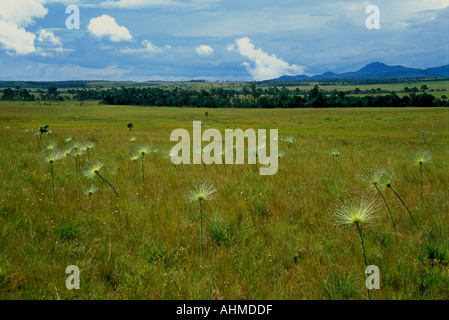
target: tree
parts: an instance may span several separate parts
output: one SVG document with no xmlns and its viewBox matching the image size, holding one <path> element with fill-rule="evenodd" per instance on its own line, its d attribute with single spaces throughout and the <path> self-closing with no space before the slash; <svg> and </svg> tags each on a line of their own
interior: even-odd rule
<svg viewBox="0 0 449 320">
<path fill-rule="evenodd" d="M 49 101 L 50 100 L 57 100 L 59 95 L 58 91 L 57 93 L 57 88 L 55 86 L 51 86 L 47 88 L 47 93 Z"/>
<path fill-rule="evenodd" d="M 15 95 L 13 90 L 9 88 L 3 90 L 3 94 L 2 99 L 5 100 L 10 100 L 10 101 L 14 100 L 14 97 Z"/>
</svg>

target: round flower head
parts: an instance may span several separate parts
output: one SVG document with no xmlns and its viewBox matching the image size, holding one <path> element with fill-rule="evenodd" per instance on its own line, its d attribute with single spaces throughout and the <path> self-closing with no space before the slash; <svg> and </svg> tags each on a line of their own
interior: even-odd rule
<svg viewBox="0 0 449 320">
<path fill-rule="evenodd" d="M 285 156 L 285 152 L 282 151 L 278 153 L 278 159 L 280 159 L 284 157 Z"/>
<path fill-rule="evenodd" d="M 158 153 L 159 151 L 159 149 L 155 148 L 153 148 L 151 152 L 154 154 Z"/>
<path fill-rule="evenodd" d="M 141 145 L 143 146 L 140 146 L 137 150 L 138 153 L 143 156 L 150 153 L 151 151 L 151 147 L 150 147 L 146 145 Z"/>
<path fill-rule="evenodd" d="M 96 145 L 94 142 L 90 141 L 89 141 L 85 143 L 84 147 L 88 150 L 93 149 Z"/>
<path fill-rule="evenodd" d="M 81 145 L 79 142 L 74 142 L 72 145 L 72 149 L 77 150 L 77 149 L 81 149 L 82 146 Z"/>
<path fill-rule="evenodd" d="M 99 171 L 103 166 L 104 165 L 100 162 L 96 162 L 92 164 L 84 171 L 84 175 L 89 179 L 91 179 L 95 177 Z"/>
<path fill-rule="evenodd" d="M 69 156 L 71 154 L 72 150 L 72 149 L 73 148 L 69 147 L 65 149 L 64 149 L 63 153 L 65 156 Z"/>
<path fill-rule="evenodd" d="M 94 194 L 98 189 L 95 185 L 91 185 L 87 187 L 86 186 L 85 193 L 85 194 L 90 195 Z"/>
<path fill-rule="evenodd" d="M 291 145 L 289 144 L 294 144 L 296 141 L 296 139 L 292 137 L 286 137 L 288 138 L 284 138 L 283 141 L 288 144 Z"/>
<path fill-rule="evenodd" d="M 332 149 L 331 148 L 330 153 L 333 157 L 339 157 L 340 153 L 337 149 Z"/>
<path fill-rule="evenodd" d="M 422 151 L 418 151 L 413 154 L 412 157 L 413 162 L 414 162 L 419 165 L 423 165 L 424 164 L 432 161 L 432 155 L 431 153 L 427 151 L 421 150 Z"/>
<path fill-rule="evenodd" d="M 52 141 L 48 141 L 46 144 L 45 148 L 47 149 L 45 150 L 52 151 L 56 149 L 56 143 Z"/>
<path fill-rule="evenodd" d="M 360 201 L 355 203 L 345 204 L 341 207 L 335 215 L 335 223 L 338 225 L 356 225 L 367 224 L 371 222 L 377 218 L 378 204 L 375 200 L 361 199 Z"/>
<path fill-rule="evenodd" d="M 211 200 L 215 197 L 217 190 L 214 186 L 206 183 L 202 183 L 195 185 L 192 190 L 191 190 L 185 194 L 185 200 L 189 202 L 201 201 L 206 200 Z"/>
<path fill-rule="evenodd" d="M 377 186 L 381 185 L 385 178 L 387 174 L 386 169 L 375 168 L 373 169 L 367 170 L 365 177 L 362 180 L 372 186 Z"/>
<path fill-rule="evenodd" d="M 47 162 L 51 164 L 65 157 L 64 156 L 62 153 L 54 151 L 53 151 L 46 155 L 45 160 Z"/>
<path fill-rule="evenodd" d="M 392 185 L 393 176 L 385 174 L 381 179 L 379 185 L 386 188 L 390 188 Z"/>
<path fill-rule="evenodd" d="M 136 140 L 136 138 L 135 137 L 131 137 L 130 140 L 130 142 L 135 142 Z"/>
<path fill-rule="evenodd" d="M 80 148 L 72 148 L 71 151 L 72 156 L 76 157 L 79 156 L 83 155 L 86 152 L 84 151 Z"/>
<path fill-rule="evenodd" d="M 132 155 L 130 158 L 131 161 L 136 161 L 140 158 L 140 154 L 134 154 L 136 155 Z"/>
<path fill-rule="evenodd" d="M 65 138 L 65 142 L 70 142 L 75 138 L 73 136 L 69 136 Z"/>
</svg>

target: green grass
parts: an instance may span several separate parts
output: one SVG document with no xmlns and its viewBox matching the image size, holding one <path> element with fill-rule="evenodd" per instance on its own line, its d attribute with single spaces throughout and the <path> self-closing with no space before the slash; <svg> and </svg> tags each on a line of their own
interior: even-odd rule
<svg viewBox="0 0 449 320">
<path fill-rule="evenodd" d="M 259 110 L 152 108 L 121 106 L 100 106 L 93 102 L 49 104 L 0 102 L 0 299 L 366 299 L 364 265 L 358 235 L 352 228 L 338 227 L 332 224 L 332 215 L 340 201 L 361 195 L 378 196 L 361 178 L 365 169 L 380 166 L 394 170 L 394 186 L 416 218 L 415 226 L 401 204 L 389 190 L 383 192 L 395 219 L 399 240 L 397 244 L 388 212 L 381 206 L 380 219 L 362 231 L 368 264 L 378 265 L 381 273 L 381 289 L 371 293 L 371 299 L 447 299 L 449 295 L 449 110 L 444 108 Z M 171 130 L 178 128 L 192 129 L 192 120 L 202 120 L 203 129 L 252 128 L 279 129 L 279 137 L 294 137 L 298 140 L 290 147 L 281 141 L 279 146 L 286 154 L 281 160 L 281 171 L 273 176 L 261 176 L 249 165 L 228 166 L 226 175 L 222 165 L 209 166 L 205 172 L 201 165 L 180 165 L 177 172 L 165 155 L 174 144 L 169 141 Z M 58 149 L 63 149 L 65 136 L 73 135 L 79 143 L 94 139 L 96 146 L 89 151 L 91 160 L 100 160 L 104 165 L 100 172 L 117 190 L 121 197 L 116 197 L 112 189 L 99 179 L 90 180 L 75 171 L 75 161 L 70 158 L 58 161 L 54 168 L 55 192 L 53 196 L 48 164 L 43 161 L 37 137 L 32 134 L 43 124 L 49 124 L 53 135 L 43 135 L 42 144 L 49 140 L 56 142 Z M 200 220 L 197 203 L 185 203 L 183 196 L 195 182 L 207 182 L 219 190 L 214 200 L 203 202 L 203 233 L 204 253 L 200 258 Z M 151 157 L 145 160 L 145 181 L 141 179 L 139 166 L 128 158 L 140 144 L 158 147 L 157 166 Z M 425 148 L 433 154 L 433 161 L 425 167 L 423 185 L 423 203 L 420 207 L 420 173 L 408 156 L 414 151 Z M 81 273 L 81 289 L 69 291 L 65 288 L 65 268 L 70 265 L 79 266 Z M 434 131 L 435 135 L 425 145 L 420 138 L 417 129 Z M 98 188 L 92 203 L 83 190 L 93 182 Z M 334 147 L 340 151 L 338 166 L 334 166 L 329 151 Z M 135 128 L 130 132 L 126 126 L 131 121 Z M 137 139 L 134 143 L 129 140 L 132 135 Z M 88 163 L 83 156 L 81 165 Z"/>
</svg>

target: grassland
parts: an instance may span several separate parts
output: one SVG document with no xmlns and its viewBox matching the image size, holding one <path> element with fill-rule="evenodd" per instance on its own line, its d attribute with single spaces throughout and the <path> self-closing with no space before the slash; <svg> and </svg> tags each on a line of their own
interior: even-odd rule
<svg viewBox="0 0 449 320">
<path fill-rule="evenodd" d="M 363 177 L 367 169 L 380 167 L 394 170 L 393 185 L 417 220 L 415 224 L 389 189 L 383 192 L 395 219 L 399 238 L 397 242 L 386 210 L 381 206 L 375 223 L 363 229 L 368 263 L 380 267 L 381 289 L 371 293 L 371 299 L 449 299 L 449 110 L 445 108 L 256 110 L 148 108 L 123 106 L 104 106 L 66 102 L 38 106 L 34 103 L 0 102 L 0 299 L 366 299 L 364 266 L 357 233 L 353 227 L 337 226 L 331 221 L 342 201 L 355 201 L 362 195 L 381 201 Z M 175 168 L 167 158 L 168 151 L 173 145 L 169 140 L 171 130 L 178 128 L 192 129 L 192 120 L 203 120 L 203 128 L 279 129 L 280 137 L 295 137 L 297 142 L 290 146 L 280 141 L 280 149 L 286 153 L 280 161 L 280 170 L 275 176 L 260 176 L 253 165 L 221 166 L 186 165 Z M 74 135 L 74 141 L 97 143 L 89 153 L 90 160 L 100 160 L 104 165 L 100 172 L 118 191 L 119 197 L 101 180 L 90 180 L 75 171 L 75 161 L 70 157 L 54 162 L 55 191 L 53 195 L 49 164 L 43 160 L 42 148 L 50 140 L 61 150 L 67 144 L 63 139 Z M 197 203 L 188 203 L 182 198 L 194 182 L 207 182 L 219 189 L 216 198 L 204 204 L 204 254 L 200 257 L 200 220 Z M 433 161 L 424 166 L 423 205 L 419 200 L 419 170 L 409 155 L 420 148 L 433 153 Z M 145 181 L 140 176 L 140 164 L 128 159 L 141 143 L 160 149 L 158 154 L 145 157 Z M 65 286 L 68 265 L 77 265 L 81 271 L 81 289 L 68 291 Z M 38 126 L 50 124 L 51 135 L 34 136 Z M 93 182 L 98 188 L 91 201 L 83 190 Z M 332 147 L 339 150 L 338 166 L 333 164 L 329 151 Z M 417 129 L 435 133 L 424 142 Z M 134 124 L 133 132 L 126 128 L 128 121 Z M 88 157 L 83 155 L 81 161 L 84 166 Z"/>
</svg>

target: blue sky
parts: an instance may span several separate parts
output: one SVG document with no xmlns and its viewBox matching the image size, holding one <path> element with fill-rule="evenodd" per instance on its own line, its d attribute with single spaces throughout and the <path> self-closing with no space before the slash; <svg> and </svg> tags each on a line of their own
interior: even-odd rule
<svg viewBox="0 0 449 320">
<path fill-rule="evenodd" d="M 203 79 L 212 80 L 264 80 L 287 74 L 304 74 L 311 75 L 331 71 L 339 73 L 357 70 L 370 62 L 379 61 L 387 64 L 421 68 L 435 67 L 449 64 L 449 0 L 388 0 L 365 1 L 332 0 L 280 0 L 276 1 L 258 0 L 109 0 L 104 1 L 58 0 L 0 0 L 0 80 L 127 80 L 131 81 Z M 66 8 L 74 4 L 80 9 L 80 30 L 66 29 Z M 380 29 L 367 30 L 365 22 L 369 15 L 365 10 L 371 4 L 380 8 Z"/>
</svg>

